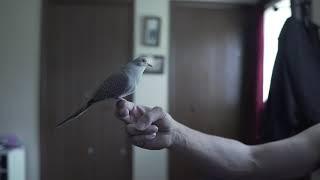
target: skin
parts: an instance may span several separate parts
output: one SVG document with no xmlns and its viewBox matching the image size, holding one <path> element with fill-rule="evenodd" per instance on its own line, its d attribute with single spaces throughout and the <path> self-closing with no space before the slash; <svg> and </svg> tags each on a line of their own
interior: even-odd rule
<svg viewBox="0 0 320 180">
<path fill-rule="evenodd" d="M 132 143 L 139 147 L 152 150 L 156 150 L 166 148 L 184 155 L 191 159 L 198 164 L 204 172 L 213 177 L 224 179 L 266 180 L 275 179 L 287 179 L 301 177 L 310 173 L 319 168 L 320 156 L 320 125 L 316 125 L 297 135 L 287 139 L 266 144 L 252 146 L 246 145 L 238 141 L 207 134 L 191 129 L 176 121 L 159 107 L 150 108 L 150 107 L 136 105 L 125 100 L 119 100 L 116 106 L 115 115 L 121 120 L 126 123 L 126 130 Z"/>
</svg>

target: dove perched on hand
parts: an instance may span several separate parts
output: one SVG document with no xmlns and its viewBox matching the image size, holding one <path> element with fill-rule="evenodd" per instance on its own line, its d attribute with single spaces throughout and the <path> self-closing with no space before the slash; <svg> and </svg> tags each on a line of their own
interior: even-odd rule
<svg viewBox="0 0 320 180">
<path fill-rule="evenodd" d="M 151 66 L 148 62 L 147 57 L 139 57 L 126 64 L 120 71 L 112 73 L 98 88 L 93 95 L 81 108 L 72 114 L 67 118 L 58 124 L 57 127 L 60 127 L 66 123 L 81 116 L 89 107 L 98 102 L 108 99 L 118 99 L 129 95 L 134 93 L 137 86 L 141 79 L 143 73 L 147 66 Z"/>
</svg>

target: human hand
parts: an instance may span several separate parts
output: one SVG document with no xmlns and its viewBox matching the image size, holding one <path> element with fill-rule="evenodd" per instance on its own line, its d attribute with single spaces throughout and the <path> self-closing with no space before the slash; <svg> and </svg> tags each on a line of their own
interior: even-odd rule
<svg viewBox="0 0 320 180">
<path fill-rule="evenodd" d="M 169 148 L 173 143 L 174 138 L 175 134 L 175 130 L 177 127 L 177 122 L 167 113 L 163 111 L 161 107 L 156 107 L 152 108 L 144 106 L 140 106 L 128 101 L 122 99 L 117 102 L 116 107 L 115 114 L 120 120 L 124 121 L 127 125 L 126 130 L 133 144 L 139 147 L 152 150 L 157 150 L 165 148 Z"/>
</svg>

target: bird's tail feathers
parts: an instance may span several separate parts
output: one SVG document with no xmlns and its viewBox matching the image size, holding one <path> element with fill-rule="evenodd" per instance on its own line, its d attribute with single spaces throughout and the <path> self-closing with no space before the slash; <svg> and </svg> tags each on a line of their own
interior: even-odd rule
<svg viewBox="0 0 320 180">
<path fill-rule="evenodd" d="M 61 127 L 67 123 L 72 121 L 72 120 L 76 119 L 85 113 L 88 109 L 93 103 L 92 104 L 90 100 L 89 102 L 85 104 L 85 105 L 80 108 L 75 112 L 69 116 L 69 117 L 62 121 L 63 122 L 58 123 L 56 127 L 58 128 Z"/>
</svg>

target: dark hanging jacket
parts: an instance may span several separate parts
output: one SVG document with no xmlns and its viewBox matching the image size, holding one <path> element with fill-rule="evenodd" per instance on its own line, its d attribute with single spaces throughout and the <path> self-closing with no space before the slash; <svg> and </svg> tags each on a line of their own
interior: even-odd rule
<svg viewBox="0 0 320 180">
<path fill-rule="evenodd" d="M 298 21 L 293 18 L 289 18 L 286 22 L 279 37 L 279 41 L 278 52 L 273 71 L 270 90 L 266 106 L 262 123 L 262 142 L 268 142 L 283 139 L 294 135 L 320 122 L 320 51 L 318 30 L 314 24 L 311 24 L 307 29 L 303 22 Z"/>
<path fill-rule="evenodd" d="M 289 18 L 286 22 L 279 37 L 279 41 L 278 52 L 273 71 L 270 90 L 264 113 L 262 124 L 262 142 L 268 142 L 283 139 L 295 135 L 308 128 L 320 122 L 320 50 L 318 28 L 313 23 L 307 28 L 302 22 L 298 21 L 293 18 Z M 308 176 L 302 179 L 310 179 Z"/>
</svg>

